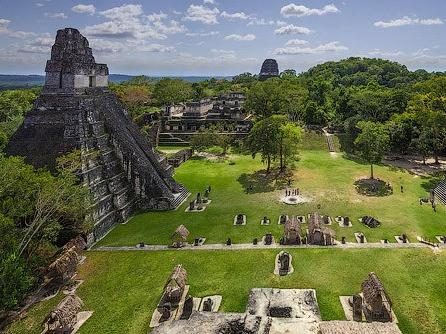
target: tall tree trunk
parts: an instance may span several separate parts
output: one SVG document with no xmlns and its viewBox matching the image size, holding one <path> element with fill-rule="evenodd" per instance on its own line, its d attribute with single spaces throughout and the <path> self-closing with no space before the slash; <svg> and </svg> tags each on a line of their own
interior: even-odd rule
<svg viewBox="0 0 446 334">
<path fill-rule="evenodd" d="M 374 175 L 373 164 L 369 165 L 371 166 L 371 179 L 374 179 Z"/>
<path fill-rule="evenodd" d="M 282 171 L 284 170 L 284 166 L 283 151 L 283 145 L 281 142 L 280 149 L 280 170 Z"/>
<path fill-rule="evenodd" d="M 271 162 L 271 158 L 269 154 L 267 157 L 267 173 L 269 173 L 270 169 Z"/>
<path fill-rule="evenodd" d="M 426 165 L 426 157 L 427 156 L 423 155 L 423 165 Z"/>
</svg>

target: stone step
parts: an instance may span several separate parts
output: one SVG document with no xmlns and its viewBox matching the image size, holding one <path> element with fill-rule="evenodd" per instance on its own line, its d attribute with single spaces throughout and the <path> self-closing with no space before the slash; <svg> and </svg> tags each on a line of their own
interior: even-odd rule
<svg viewBox="0 0 446 334">
<path fill-rule="evenodd" d="M 329 135 L 327 135 L 327 139 L 328 147 L 330 152 L 335 152 L 335 148 L 334 144 L 333 137 Z"/>
<path fill-rule="evenodd" d="M 181 192 L 177 195 L 175 197 L 171 202 L 172 207 L 175 209 L 181 205 L 181 203 L 191 194 L 182 186 Z"/>
<path fill-rule="evenodd" d="M 446 205 L 446 180 L 443 180 L 435 187 L 434 192 L 435 196 L 442 204 Z"/>
</svg>

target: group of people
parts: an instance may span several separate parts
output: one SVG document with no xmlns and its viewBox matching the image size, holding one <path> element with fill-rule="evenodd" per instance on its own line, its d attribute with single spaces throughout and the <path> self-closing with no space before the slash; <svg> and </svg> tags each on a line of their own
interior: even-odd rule
<svg viewBox="0 0 446 334">
<path fill-rule="evenodd" d="M 300 189 L 298 188 L 294 188 L 296 189 L 286 189 L 285 192 L 285 196 L 298 196 L 300 193 Z"/>
</svg>

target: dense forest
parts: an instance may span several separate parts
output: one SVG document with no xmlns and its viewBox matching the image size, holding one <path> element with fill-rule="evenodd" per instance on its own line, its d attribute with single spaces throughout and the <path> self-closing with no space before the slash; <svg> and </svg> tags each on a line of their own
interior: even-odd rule
<svg viewBox="0 0 446 334">
<path fill-rule="evenodd" d="M 300 141 L 300 130 L 286 125 L 290 122 L 300 127 L 326 127 L 339 133 L 345 150 L 362 149 L 363 153 L 374 147 L 369 138 L 376 138 L 375 142 L 382 143 L 375 151 L 384 149 L 397 153 L 416 153 L 423 157 L 432 156 L 436 158 L 446 150 L 446 75 L 442 73 L 429 73 L 423 70 L 413 72 L 398 63 L 379 59 L 350 58 L 340 61 L 321 64 L 298 76 L 294 70 L 286 70 L 278 77 L 261 82 L 256 75 L 245 73 L 235 76 L 232 81 L 224 79 L 212 79 L 192 83 L 175 78 L 154 79 L 143 76 L 135 77 L 123 83 L 111 83 L 110 87 L 118 96 L 135 122 L 143 129 L 150 126 L 151 122 L 158 117 L 163 105 L 211 97 L 230 91 L 239 91 L 247 94 L 246 109 L 255 116 L 254 134 L 262 137 L 268 129 L 277 128 L 277 140 L 281 142 L 280 160 L 282 168 L 292 152 L 287 152 L 283 143 Z M 73 169 L 68 167 L 76 161 L 75 153 L 59 164 L 59 169 L 56 174 L 34 169 L 26 164 L 22 159 L 0 156 L 0 289 L 0 311 L 13 308 L 38 280 L 40 266 L 44 265 L 50 254 L 66 239 L 68 234 L 88 228 L 83 218 L 89 205 L 85 190 L 76 180 Z M 0 91 L 0 153 L 23 120 L 25 113 L 31 109 L 40 88 Z M 269 159 L 268 151 L 258 147 L 253 147 L 253 153 L 258 152 Z M 37 233 L 28 236 L 27 231 L 34 226 L 39 226 Z M 228 140 L 222 136 L 221 141 L 227 150 Z M 371 154 L 363 156 L 366 161 Z M 360 136 L 361 132 L 371 135 Z"/>
</svg>

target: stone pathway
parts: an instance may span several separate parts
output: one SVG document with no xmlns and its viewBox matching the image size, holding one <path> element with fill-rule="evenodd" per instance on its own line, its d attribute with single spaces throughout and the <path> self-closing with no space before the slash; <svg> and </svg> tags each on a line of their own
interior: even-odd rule
<svg viewBox="0 0 446 334">
<path fill-rule="evenodd" d="M 178 249 L 172 248 L 165 245 L 147 245 L 142 248 L 134 246 L 118 246 L 114 247 L 110 246 L 102 246 L 93 250 L 102 251 L 171 251 L 173 250 L 178 251 L 223 250 L 240 250 L 263 249 L 312 249 L 373 249 L 391 249 L 414 248 L 422 249 L 426 248 L 431 249 L 434 251 L 439 251 L 446 246 L 442 245 L 438 247 L 434 247 L 421 243 L 412 243 L 404 244 L 390 243 L 386 244 L 382 243 L 366 243 L 362 244 L 354 243 L 338 244 L 331 246 L 303 245 L 279 245 L 281 244 L 265 245 L 260 244 L 254 245 L 249 243 L 241 244 L 233 244 L 230 246 L 223 244 L 207 244 L 200 246 L 194 246 L 189 244 L 182 248 Z"/>
<path fill-rule="evenodd" d="M 333 140 L 333 134 L 327 133 L 329 132 L 325 129 L 327 128 L 323 128 L 323 132 L 326 137 L 329 151 L 330 153 L 334 153 L 336 152 Z"/>
</svg>

